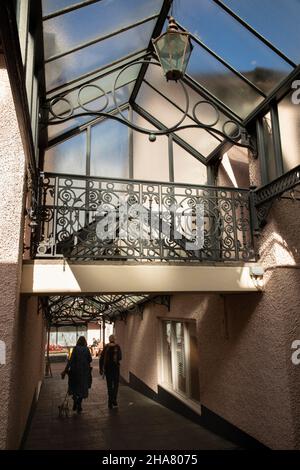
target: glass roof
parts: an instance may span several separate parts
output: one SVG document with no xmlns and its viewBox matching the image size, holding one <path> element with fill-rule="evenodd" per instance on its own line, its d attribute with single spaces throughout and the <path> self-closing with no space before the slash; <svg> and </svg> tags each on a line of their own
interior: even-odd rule
<svg viewBox="0 0 300 470">
<path fill-rule="evenodd" d="M 134 309 L 139 305 L 145 303 L 152 298 L 148 295 L 132 295 L 128 294 L 116 295 L 102 295 L 92 297 L 60 296 L 50 296 L 45 303 L 47 309 L 46 314 L 51 325 L 55 325 L 80 324 L 92 321 L 98 321 L 104 318 L 107 320 L 113 319 L 117 316 Z"/>
<path fill-rule="evenodd" d="M 223 3 L 227 5 L 234 12 L 255 29 L 288 57 L 297 64 L 300 62 L 300 52 L 299 48 L 300 34 L 299 24 L 300 4 L 299 0 L 287 0 L 283 1 L 279 0 L 223 0 Z"/>
<path fill-rule="evenodd" d="M 297 22 L 300 12 L 300 0 L 281 1 L 277 0 L 169 0 L 43 0 L 45 68 L 47 100 L 68 94 L 68 98 L 77 113 L 76 94 L 84 83 L 93 83 L 102 87 L 108 94 L 108 110 L 113 110 L 112 87 L 119 69 L 145 53 L 152 51 L 151 38 L 159 34 L 168 14 L 172 14 L 181 28 L 190 32 L 192 36 L 193 49 L 187 69 L 186 80 L 191 102 L 196 103 L 198 99 L 212 100 L 219 107 L 221 119 L 215 127 L 220 129 L 227 118 L 243 122 L 295 68 L 300 61 L 299 43 L 300 33 Z M 153 75 L 151 65 L 145 77 L 140 65 L 128 69 L 118 84 L 118 103 L 123 104 L 130 101 L 136 82 L 139 89 L 135 101 L 162 124 L 169 125 L 173 113 L 173 124 L 182 110 L 182 96 L 172 93 L 171 87 Z M 204 160 L 220 145 L 220 138 L 205 130 L 189 130 L 177 134 L 195 149 Z M 56 138 L 73 128 L 91 120 L 91 117 L 77 117 L 73 120 L 54 126 L 48 131 L 49 138 Z M 100 105 L 99 90 L 91 87 L 85 94 L 85 101 L 91 109 Z M 192 108 L 184 124 L 193 123 Z M 67 103 L 60 103 L 60 113 Z"/>
</svg>

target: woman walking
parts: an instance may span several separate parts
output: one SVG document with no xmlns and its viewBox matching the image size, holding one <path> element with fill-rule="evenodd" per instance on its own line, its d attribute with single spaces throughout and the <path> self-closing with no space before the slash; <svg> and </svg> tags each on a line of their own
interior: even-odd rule
<svg viewBox="0 0 300 470">
<path fill-rule="evenodd" d="M 91 365 L 92 359 L 89 348 L 87 346 L 87 342 L 84 336 L 80 336 L 76 345 L 72 352 L 71 356 L 62 375 L 63 379 L 66 373 L 69 377 L 68 388 L 68 392 L 73 398 L 73 411 L 82 412 L 82 400 L 88 397 L 88 390 L 91 386 Z"/>
</svg>

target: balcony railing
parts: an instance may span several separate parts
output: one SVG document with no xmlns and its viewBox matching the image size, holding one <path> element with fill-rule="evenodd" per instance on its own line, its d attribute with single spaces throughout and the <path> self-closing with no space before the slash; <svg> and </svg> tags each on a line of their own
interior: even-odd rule
<svg viewBox="0 0 300 470">
<path fill-rule="evenodd" d="M 250 212 L 250 194 L 249 190 L 219 187 L 104 178 L 45 173 L 40 179 L 39 202 L 37 213 L 37 224 L 31 247 L 33 257 L 45 258 L 62 257 L 77 260 L 125 260 L 196 261 L 255 261 Z"/>
</svg>

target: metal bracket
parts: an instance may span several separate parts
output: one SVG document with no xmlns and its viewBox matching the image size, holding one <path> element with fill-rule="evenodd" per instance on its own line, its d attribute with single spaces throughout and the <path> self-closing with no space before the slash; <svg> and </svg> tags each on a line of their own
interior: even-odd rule
<svg viewBox="0 0 300 470">
<path fill-rule="evenodd" d="M 256 211 L 256 215 L 258 223 L 258 228 L 260 229 L 264 227 L 270 210 L 274 201 L 279 198 L 286 192 L 294 188 L 300 184 L 300 164 L 298 166 L 276 179 L 269 183 L 253 191 L 253 203 Z"/>
<path fill-rule="evenodd" d="M 154 304 L 159 305 L 165 306 L 168 310 L 169 311 L 170 311 L 171 301 L 171 296 L 169 295 L 163 295 L 156 297 L 148 300 L 154 303 Z"/>
</svg>

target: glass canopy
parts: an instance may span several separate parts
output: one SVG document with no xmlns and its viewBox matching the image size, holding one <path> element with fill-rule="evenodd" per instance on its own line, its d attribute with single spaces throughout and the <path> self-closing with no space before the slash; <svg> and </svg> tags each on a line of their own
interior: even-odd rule
<svg viewBox="0 0 300 470">
<path fill-rule="evenodd" d="M 150 300 L 150 295 L 131 295 L 127 294 L 117 295 L 102 295 L 91 297 L 88 296 L 84 297 L 54 296 L 47 298 L 43 298 L 43 303 L 49 323 L 57 326 L 61 325 L 83 324 L 92 321 L 98 321 L 105 319 L 106 321 L 113 320 L 118 316 L 122 318 L 128 311 L 133 311 L 146 302 Z"/>
<path fill-rule="evenodd" d="M 172 13 L 181 29 L 191 33 L 193 49 L 184 79 L 189 93 L 190 105 L 189 113 L 183 124 L 195 123 L 192 113 L 193 104 L 203 100 L 214 103 L 220 113 L 220 119 L 216 127 L 219 131 L 226 120 L 231 119 L 243 123 L 295 69 L 300 61 L 299 42 L 300 34 L 297 22 L 300 12 L 300 0 L 276 1 L 270 0 L 130 0 L 43 0 L 43 17 L 46 102 L 67 96 L 67 101 L 57 102 L 54 109 L 57 114 L 68 112 L 68 105 L 74 107 L 75 118 L 59 125 L 49 126 L 48 140 L 64 139 L 64 135 L 92 120 L 92 116 L 76 117 L 77 110 L 76 99 L 79 89 L 85 84 L 95 85 L 85 90 L 84 103 L 88 103 L 89 109 L 99 109 L 104 99 L 97 86 L 107 93 L 109 111 L 115 107 L 112 97 L 112 91 L 116 77 L 122 68 L 149 53 L 153 54 L 151 39 L 158 36 L 166 27 L 168 14 Z M 164 81 L 150 65 L 146 69 L 136 64 L 126 70 L 118 82 L 117 91 L 118 105 L 136 104 L 164 126 L 174 123 L 184 107 L 183 97 L 173 85 Z M 221 143 L 223 139 L 205 130 L 191 129 L 177 133 L 181 139 L 194 148 L 204 164 Z M 202 119 L 209 119 L 210 108 L 206 104 L 206 109 L 202 107 Z M 49 112 L 49 120 L 54 118 Z"/>
</svg>

